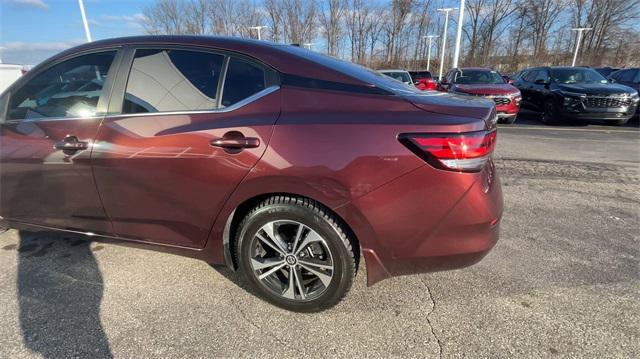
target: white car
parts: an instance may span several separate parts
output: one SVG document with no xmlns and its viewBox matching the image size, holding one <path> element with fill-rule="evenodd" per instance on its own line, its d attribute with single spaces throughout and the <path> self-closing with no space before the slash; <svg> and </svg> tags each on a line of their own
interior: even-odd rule
<svg viewBox="0 0 640 359">
<path fill-rule="evenodd" d="M 414 87 L 416 87 L 415 86 L 411 77 L 408 71 L 402 70 L 396 70 L 386 69 L 384 70 L 379 70 L 379 72 L 385 75 L 395 79 L 409 86 Z"/>
</svg>

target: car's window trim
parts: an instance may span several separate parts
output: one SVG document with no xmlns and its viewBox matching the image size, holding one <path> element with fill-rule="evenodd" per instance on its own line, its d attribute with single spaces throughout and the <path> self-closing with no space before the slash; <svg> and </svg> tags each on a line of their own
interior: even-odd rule
<svg viewBox="0 0 640 359">
<path fill-rule="evenodd" d="M 284 86 L 299 88 L 303 88 L 328 91 L 336 91 L 352 93 L 356 93 L 370 95 L 395 95 L 395 93 L 377 86 L 371 86 L 352 84 L 341 82 L 332 81 L 289 74 L 281 74 L 281 84 Z"/>
<path fill-rule="evenodd" d="M 106 116 L 113 117 L 124 115 L 128 117 L 143 115 L 162 115 L 183 114 L 214 113 L 229 112 L 241 107 L 255 100 L 254 96 L 269 90 L 268 93 L 258 96 L 258 98 L 274 91 L 268 89 L 272 87 L 280 88 L 280 76 L 279 72 L 270 66 L 250 56 L 241 53 L 210 47 L 186 45 L 166 44 L 149 44 L 147 45 L 128 45 L 124 48 L 127 52 L 124 56 L 128 57 L 121 64 L 121 68 L 118 74 L 119 78 L 119 82 L 114 90 L 119 92 L 110 98 L 109 110 Z M 136 51 L 145 49 L 158 50 L 170 50 L 200 52 L 220 55 L 224 57 L 219 80 L 218 79 L 216 98 L 216 108 L 212 109 L 196 110 L 162 111 L 147 113 L 123 113 L 122 110 L 128 82 Z M 242 106 L 235 106 L 221 107 L 222 98 L 228 65 L 232 57 L 249 62 L 264 70 L 267 87 L 261 91 L 246 98 L 238 102 Z M 250 101 L 244 101 L 249 99 L 253 99 Z"/>
<path fill-rule="evenodd" d="M 110 102 L 115 78 L 118 74 L 123 55 L 123 50 L 122 46 L 112 46 L 103 48 L 87 50 L 62 57 L 35 70 L 37 71 L 29 73 L 21 78 L 22 81 L 11 87 L 5 93 L 5 97 L 6 105 L 3 109 L 3 114 L 4 121 L 0 121 L 0 124 L 14 124 L 24 122 L 42 122 L 72 120 L 83 120 L 98 119 L 104 117 L 108 112 L 108 106 Z M 115 51 L 114 58 L 107 73 L 96 108 L 96 114 L 92 116 L 80 117 L 45 117 L 29 119 L 8 119 L 11 96 L 18 90 L 35 78 L 43 73 L 60 64 L 82 56 Z"/>
<path fill-rule="evenodd" d="M 105 118 L 143 117 L 141 116 L 156 116 L 179 115 L 202 114 L 208 114 L 225 113 L 234 111 L 260 99 L 280 89 L 280 85 L 272 85 L 230 106 L 215 109 L 201 110 L 187 110 L 177 111 L 155 112 L 133 113 L 108 114 Z"/>
</svg>

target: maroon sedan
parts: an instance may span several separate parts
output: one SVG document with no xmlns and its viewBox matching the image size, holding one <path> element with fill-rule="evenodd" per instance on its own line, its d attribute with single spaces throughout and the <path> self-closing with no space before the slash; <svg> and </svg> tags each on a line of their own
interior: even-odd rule
<svg viewBox="0 0 640 359">
<path fill-rule="evenodd" d="M 0 134 L 1 225 L 20 229 L 69 231 L 168 251 L 239 269 L 256 292 L 278 306 L 297 311 L 317 311 L 334 305 L 349 291 L 361 260 L 365 260 L 369 285 L 392 276 L 465 267 L 482 259 L 497 241 L 502 208 L 501 188 L 491 160 L 496 140 L 494 103 L 483 99 L 421 92 L 370 70 L 296 47 L 235 38 L 185 37 L 134 37 L 93 42 L 65 51 L 33 69 L 2 94 Z"/>
</svg>

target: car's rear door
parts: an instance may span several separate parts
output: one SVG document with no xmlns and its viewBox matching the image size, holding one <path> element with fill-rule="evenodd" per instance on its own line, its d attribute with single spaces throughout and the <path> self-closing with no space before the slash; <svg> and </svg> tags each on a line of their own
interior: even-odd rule
<svg viewBox="0 0 640 359">
<path fill-rule="evenodd" d="M 124 238 L 195 248 L 203 247 L 215 217 L 230 194 L 263 154 L 280 111 L 280 97 L 277 73 L 266 66 L 248 58 L 207 49 L 176 47 L 140 47 L 128 49 L 124 60 L 130 70 L 119 74 L 109 108 L 110 114 L 105 118 L 96 139 L 93 161 L 97 186 L 107 213 L 112 221 L 115 233 Z"/>
<path fill-rule="evenodd" d="M 122 55 L 116 48 L 70 56 L 56 61 L 44 68 L 35 69 L 5 93 L 3 119 L 0 125 L 0 215 L 13 221 L 65 229 L 107 234 L 112 234 L 110 223 L 106 217 L 96 189 L 90 162 L 90 154 L 94 145 L 94 138 L 106 110 L 113 77 Z"/>
</svg>

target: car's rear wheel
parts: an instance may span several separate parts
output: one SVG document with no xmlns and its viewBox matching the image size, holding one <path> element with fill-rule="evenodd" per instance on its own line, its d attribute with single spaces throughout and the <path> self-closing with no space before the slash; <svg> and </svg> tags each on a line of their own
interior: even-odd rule
<svg viewBox="0 0 640 359">
<path fill-rule="evenodd" d="M 236 241 L 236 257 L 239 267 L 247 281 L 260 296 L 277 306 L 290 310 L 304 312 L 320 311 L 335 305 L 344 297 L 352 285 L 356 271 L 355 256 L 345 228 L 336 217 L 325 208 L 314 201 L 304 198 L 285 196 L 274 196 L 264 201 L 249 212 L 240 225 Z"/>
</svg>

